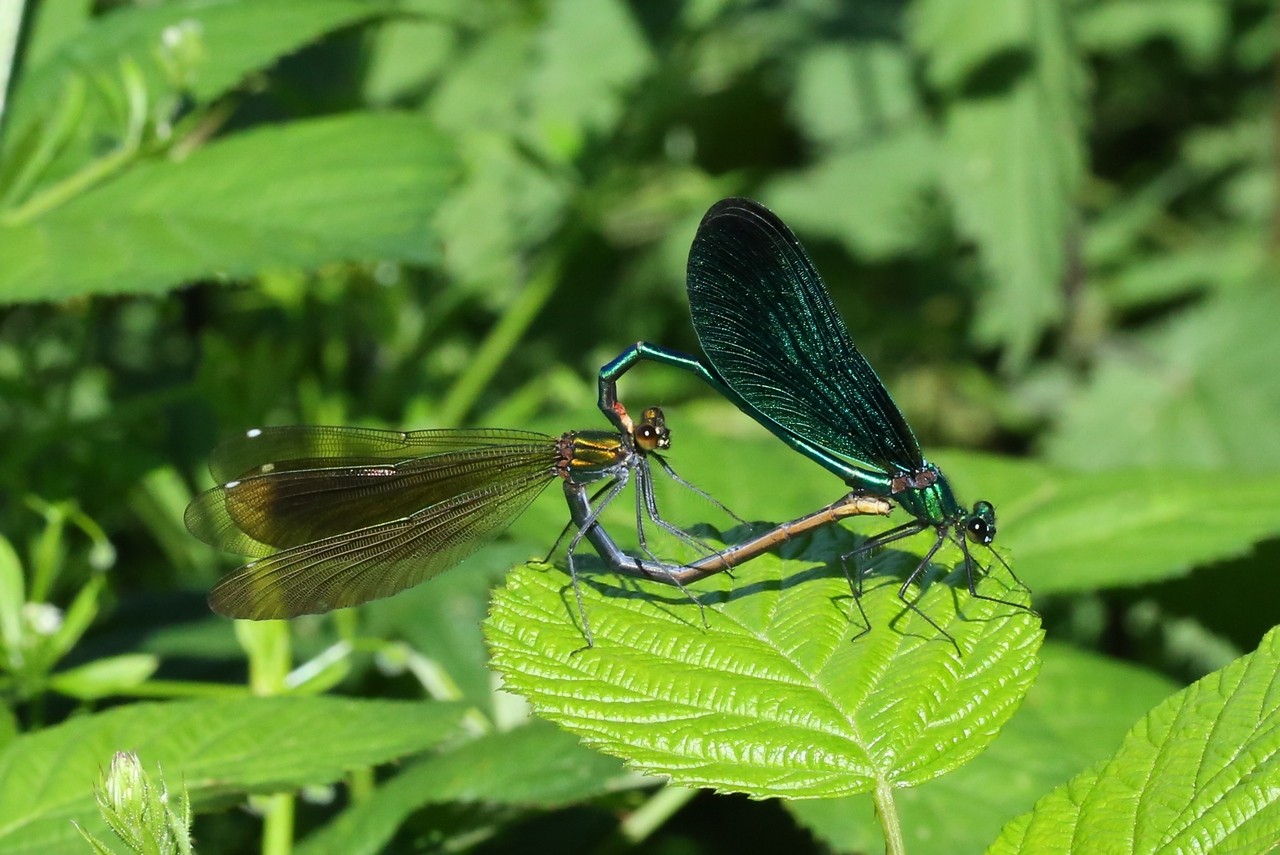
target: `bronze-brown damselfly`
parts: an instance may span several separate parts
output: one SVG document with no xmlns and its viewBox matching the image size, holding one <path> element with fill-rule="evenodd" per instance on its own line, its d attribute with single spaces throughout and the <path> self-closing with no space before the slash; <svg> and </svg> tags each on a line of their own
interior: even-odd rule
<svg viewBox="0 0 1280 855">
<path fill-rule="evenodd" d="M 588 644 L 592 641 L 573 561 L 576 548 L 585 537 L 614 571 L 679 586 L 740 564 L 796 535 L 836 519 L 862 513 L 887 513 L 890 505 L 883 500 L 855 496 L 685 565 L 626 555 L 599 523 L 599 513 L 634 480 L 639 541 L 646 552 L 643 524 L 646 518 L 679 538 L 697 540 L 660 517 L 655 496 L 650 459 L 687 488 L 697 489 L 677 476 L 660 452 L 671 444 L 662 410 L 650 407 L 636 423 L 618 406 L 620 431 L 583 430 L 555 436 L 525 430 L 477 429 L 399 431 L 327 426 L 289 426 L 254 429 L 224 443 L 211 454 L 210 469 L 220 484 L 193 499 L 185 514 L 186 527 L 198 538 L 221 549 L 255 558 L 217 583 L 208 597 L 213 611 L 239 619 L 281 619 L 353 606 L 398 593 L 451 568 L 502 531 L 553 481 L 561 479 L 576 529 L 568 548 L 567 562 Z M 604 483 L 593 504 L 587 488 Z"/>
</svg>

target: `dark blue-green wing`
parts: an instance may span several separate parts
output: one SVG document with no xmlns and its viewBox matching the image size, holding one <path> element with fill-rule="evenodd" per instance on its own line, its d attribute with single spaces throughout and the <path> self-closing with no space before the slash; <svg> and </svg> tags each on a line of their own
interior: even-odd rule
<svg viewBox="0 0 1280 855">
<path fill-rule="evenodd" d="M 923 463 L 919 445 L 906 421 L 873 369 L 856 349 L 816 269 L 792 232 L 771 212 L 752 200 L 733 198 L 716 203 L 703 218 L 690 251 L 687 285 L 694 327 L 709 363 L 728 385 L 757 410 L 753 417 L 771 420 L 787 430 L 854 463 L 886 472 L 915 470 Z"/>
</svg>

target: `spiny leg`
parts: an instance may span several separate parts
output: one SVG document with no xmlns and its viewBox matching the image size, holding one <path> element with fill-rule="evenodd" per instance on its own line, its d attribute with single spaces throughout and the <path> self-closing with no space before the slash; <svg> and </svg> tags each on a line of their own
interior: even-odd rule
<svg viewBox="0 0 1280 855">
<path fill-rule="evenodd" d="M 624 489 L 629 477 L 625 472 L 600 491 L 596 491 L 596 497 L 605 492 L 605 496 L 575 533 L 566 549 L 566 562 L 571 578 L 571 583 L 580 614 L 583 630 L 587 643 L 586 648 L 594 647 L 594 639 L 589 624 L 574 562 L 574 555 L 587 530 L 596 523 L 600 514 Z"/>
<path fill-rule="evenodd" d="M 565 538 L 573 528 L 574 524 L 571 518 L 562 529 L 556 540 L 552 545 L 545 556 L 542 560 L 542 564 L 549 564 L 552 557 L 558 549 Z M 594 504 L 599 497 L 609 490 L 613 486 L 613 482 L 608 482 L 589 497 L 589 503 Z M 595 515 L 594 513 L 591 518 L 594 519 Z"/>
<path fill-rule="evenodd" d="M 695 493 L 712 504 L 739 523 L 745 525 L 750 525 L 749 522 L 740 517 L 729 508 L 714 497 L 680 476 L 675 471 L 662 455 L 655 452 L 650 452 L 649 457 L 656 459 L 665 473 L 677 483 Z"/>
<path fill-rule="evenodd" d="M 954 540 L 960 547 L 964 558 L 967 588 L 971 596 L 975 598 L 1012 607 L 1039 617 L 1039 613 L 1026 604 L 1018 603 L 999 598 L 981 594 L 976 590 L 977 578 L 974 570 L 975 566 L 981 567 L 973 557 L 966 541 L 963 537 L 955 536 Z M 990 550 L 1010 574 L 1018 586 L 1030 593 L 1030 589 L 1023 584 L 994 549 Z M 989 571 L 984 571 L 984 575 L 989 575 Z"/>
<path fill-rule="evenodd" d="M 661 559 L 648 550 L 643 533 L 643 517 L 646 516 L 662 529 L 675 538 L 709 555 L 716 554 L 716 550 L 694 536 L 664 519 L 659 511 L 653 485 L 651 470 L 645 457 L 637 463 L 637 528 L 639 535 L 641 548 L 655 561 L 661 563 Z"/>
<path fill-rule="evenodd" d="M 647 462 L 648 457 L 655 458 L 665 473 L 677 483 L 690 490 L 711 503 L 738 522 L 750 528 L 750 524 L 712 496 L 678 475 L 662 455 L 652 452 L 640 464 L 645 473 L 645 477 L 652 478 Z M 676 537 L 703 551 L 708 555 L 723 555 L 723 551 L 714 549 L 701 540 L 666 521 L 658 511 L 655 496 L 650 485 L 649 492 L 649 516 L 657 524 Z M 735 578 L 731 568 L 726 565 L 722 570 L 731 578 Z"/>
<path fill-rule="evenodd" d="M 856 549 L 840 556 L 841 567 L 848 582 L 854 602 L 860 614 L 864 628 L 850 640 L 855 641 L 870 632 L 871 625 L 861 601 L 863 590 L 863 582 L 867 572 L 857 566 L 856 559 L 860 554 L 872 552 L 885 546 L 890 543 L 913 536 L 924 530 L 925 526 L 918 522 L 912 521 L 888 530 L 869 539 Z M 855 560 L 855 573 L 849 574 L 849 559 Z"/>
<path fill-rule="evenodd" d="M 641 547 L 659 567 L 666 565 L 647 548 L 643 532 L 643 509 L 653 521 L 674 535 L 698 545 L 710 553 L 715 552 L 692 536 L 663 520 L 658 511 L 656 497 L 653 491 L 652 476 L 646 460 L 642 459 L 637 467 L 636 490 L 636 521 L 638 536 Z M 668 574 L 661 576 L 650 573 L 645 573 L 649 578 L 676 586 L 691 601 L 699 608 L 700 616 L 705 628 L 709 626 L 705 613 L 705 606 L 677 577 Z"/>
<path fill-rule="evenodd" d="M 929 623 L 933 627 L 950 641 L 958 654 L 961 653 L 960 647 L 952 635 L 938 624 L 912 600 L 908 599 L 907 592 L 911 584 L 919 579 L 925 572 L 931 560 L 945 542 L 946 538 L 945 534 L 940 532 L 935 542 L 915 569 L 908 576 L 898 590 L 898 596 L 900 600 Z"/>
</svg>

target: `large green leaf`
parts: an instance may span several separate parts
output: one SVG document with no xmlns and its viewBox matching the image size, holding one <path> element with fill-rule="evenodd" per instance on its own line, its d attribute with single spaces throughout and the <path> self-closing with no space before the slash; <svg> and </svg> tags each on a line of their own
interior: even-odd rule
<svg viewBox="0 0 1280 855">
<path fill-rule="evenodd" d="M 28 122 L 39 117 L 58 96 L 70 73 L 101 81 L 118 75 L 122 60 L 133 60 L 151 92 L 171 87 L 160 58 L 166 42 L 178 28 L 186 28 L 200 45 L 187 91 L 199 103 L 219 97 L 253 71 L 261 69 L 329 31 L 389 11 L 395 5 L 377 0 L 191 0 L 153 5 L 124 7 L 92 20 L 75 38 L 69 39 L 23 75 L 15 91 L 8 138 L 19 137 Z"/>
<path fill-rule="evenodd" d="M 760 557 L 729 577 L 722 575 L 695 585 L 705 613 L 679 590 L 645 581 L 620 585 L 607 575 L 593 576 L 580 587 L 596 645 L 586 650 L 572 594 L 562 573 L 528 566 L 515 570 L 497 593 L 486 627 L 496 669 L 503 675 L 506 687 L 528 698 L 537 712 L 579 735 L 587 744 L 623 758 L 639 770 L 669 776 L 674 783 L 766 797 L 830 796 L 915 785 L 958 767 L 981 751 L 1013 712 L 1034 678 L 1042 633 L 1034 614 L 975 598 L 942 582 L 930 586 L 917 604 L 955 639 L 955 647 L 896 597 L 899 580 L 875 575 L 861 596 L 871 627 L 861 638 L 838 557 L 854 548 L 853 537 L 833 526 L 784 549 L 800 558 Z M 893 551 L 884 555 L 900 572 L 919 561 L 916 556 Z M 991 579 L 981 589 L 994 596 L 1018 596 Z"/>
<path fill-rule="evenodd" d="M 454 176 L 454 160 L 448 144 L 427 120 L 407 115 L 354 114 L 249 131 L 207 146 L 183 161 L 146 163 L 29 224 L 0 229 L 0 301 L 59 299 L 83 294 L 155 292 L 193 278 L 215 275 L 244 276 L 273 267 L 318 265 L 329 261 L 391 259 L 425 263 L 436 257 L 429 221 Z"/>
<path fill-rule="evenodd" d="M 1044 792 L 1107 755 L 1117 745 L 1134 720 L 1178 688 L 1156 673 L 1060 645 L 1047 644 L 1043 649 L 1043 667 L 1023 705 L 985 752 L 953 773 L 901 794 L 897 802 L 907 848 L 914 855 L 942 855 L 980 851 L 1019 810 L 1029 809 Z M 861 795 L 842 799 L 800 800 L 787 803 L 788 810 L 837 851 L 876 851 L 884 847 L 870 796 Z"/>
<path fill-rule="evenodd" d="M 944 185 L 963 232 L 977 243 L 980 256 L 994 283 L 979 303 L 978 333 L 984 340 L 1006 344 L 1013 365 L 1027 359 L 1041 332 L 1058 318 L 1062 305 L 1059 286 L 1066 266 L 1066 248 L 1074 221 L 1073 203 L 1084 174 L 1083 112 L 1085 95 L 1082 70 L 1070 39 L 1064 7 L 1055 0 L 1004 0 L 974 4 L 961 0 L 925 0 L 918 5 L 912 37 L 927 59 L 932 81 L 948 92 L 943 138 L 946 166 Z"/>
<path fill-rule="evenodd" d="M 464 708 L 450 704 L 281 697 L 138 704 L 76 719 L 14 740 L 0 754 L 0 849 L 9 855 L 71 852 L 79 837 L 71 823 L 72 819 L 95 833 L 106 828 L 97 814 L 92 788 L 116 751 L 135 751 L 149 773 L 159 764 L 169 782 L 182 782 L 196 805 L 242 793 L 263 793 L 334 781 L 349 769 L 383 763 L 425 749 L 454 734 Z"/>
<path fill-rule="evenodd" d="M 1274 852 L 1280 837 L 1280 726 L 1280 630 L 1272 630 L 1253 653 L 1208 676 L 1156 707 L 1129 732 L 1119 750 L 1108 760 L 1080 774 L 1038 802 L 1033 811 L 1008 825 L 989 853 L 1124 852 L 1219 852 L 1243 855 Z"/>
<path fill-rule="evenodd" d="M 349 855 L 380 852 L 395 831 L 411 813 L 428 804 L 446 802 L 469 802 L 549 809 L 615 790 L 628 776 L 617 761 L 581 746 L 571 735 L 536 720 L 511 732 L 489 734 L 464 744 L 454 750 L 417 763 L 383 784 L 367 799 L 349 808 L 329 825 L 310 836 L 295 851 L 300 855 L 317 855 L 339 852 Z"/>
</svg>

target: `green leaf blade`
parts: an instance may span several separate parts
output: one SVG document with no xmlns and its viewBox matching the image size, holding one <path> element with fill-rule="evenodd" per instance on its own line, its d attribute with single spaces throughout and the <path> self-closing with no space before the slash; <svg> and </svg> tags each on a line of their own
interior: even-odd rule
<svg viewBox="0 0 1280 855">
<path fill-rule="evenodd" d="M 1179 687 L 1153 672 L 1051 642 L 1042 649 L 1043 666 L 1024 703 L 987 750 L 965 766 L 895 798 L 908 849 L 914 855 L 941 855 L 981 851 L 1020 810 L 1029 810 L 1043 793 L 1108 755 L 1118 745 L 1133 721 Z M 837 852 L 877 851 L 885 845 L 869 794 L 845 798 L 793 801 L 786 804 L 789 813 Z"/>
<path fill-rule="evenodd" d="M 596 646 L 585 650 L 582 631 L 565 617 L 575 613 L 562 576 L 525 567 L 515 570 L 497 596 L 486 627 L 496 669 L 503 673 L 508 688 L 529 698 L 535 709 L 599 749 L 621 757 L 639 770 L 669 776 L 675 784 L 746 793 L 754 797 L 821 797 L 869 791 L 879 783 L 909 787 L 955 768 L 981 751 L 1015 709 L 1035 675 L 1041 632 L 1032 614 L 968 597 L 945 584 L 931 585 L 918 604 L 956 639 L 962 654 L 896 597 L 898 581 L 879 578 L 866 584 L 862 600 L 873 629 L 854 641 L 860 625 L 849 622 L 849 587 L 835 562 L 853 547 L 850 537 L 822 534 L 819 542 L 826 561 L 784 561 L 770 555 L 752 562 L 730 579 L 707 580 L 698 586 L 709 628 L 703 629 L 697 607 L 674 589 L 646 582 L 617 589 L 602 576 L 581 586 Z"/>
<path fill-rule="evenodd" d="M 159 58 L 169 32 L 180 27 L 190 28 L 198 42 L 200 59 L 194 64 L 189 94 L 201 105 L 223 95 L 252 72 L 261 69 L 329 32 L 391 11 L 393 4 L 367 0 L 277 0 L 271 3 L 235 0 L 212 3 L 202 0 L 188 0 L 156 6 L 125 8 L 91 19 L 80 34 L 62 44 L 22 78 L 14 95 L 13 130 L 21 130 L 54 100 L 69 74 L 76 73 L 91 79 L 110 79 L 126 59 L 136 63 L 153 93 L 170 87 Z"/>
<path fill-rule="evenodd" d="M 528 724 L 506 732 L 490 733 L 414 764 L 381 785 L 369 798 L 348 808 L 330 824 L 311 835 L 294 851 L 301 855 L 323 855 L 339 851 L 348 855 L 372 855 L 383 850 L 389 839 L 412 812 L 434 803 L 455 802 L 547 809 L 573 804 L 621 788 L 629 777 L 618 761 L 583 747 L 570 735 L 536 719 Z"/>
<path fill-rule="evenodd" d="M 1132 729 L 1111 759 L 1081 774 L 1040 801 L 1033 811 L 1010 824 L 989 852 L 1057 852 L 1122 850 L 1135 852 L 1210 851 L 1257 853 L 1272 852 L 1280 836 L 1280 768 L 1274 761 L 1280 749 L 1280 630 L 1271 630 L 1256 651 L 1207 676 L 1156 707 Z"/>
<path fill-rule="evenodd" d="M 1271 476 L 1238 471 L 1195 472 L 1148 469 L 1129 469 L 1105 472 L 1073 472 L 1029 462 L 965 453 L 945 453 L 945 470 L 959 483 L 996 503 L 1001 525 L 998 545 L 1016 558 L 1019 576 L 1038 595 L 1134 586 L 1185 576 L 1195 568 L 1249 554 L 1258 542 L 1280 535 L 1280 499 Z M 1230 489 L 1218 490 L 1208 485 L 1231 484 Z"/>
<path fill-rule="evenodd" d="M 927 59 L 932 78 L 949 93 L 943 143 L 945 162 L 944 189 L 954 207 L 959 228 L 974 241 L 993 284 L 979 306 L 978 335 L 985 341 L 1007 345 L 1009 364 L 1020 368 L 1026 363 L 1040 333 L 1061 316 L 1062 300 L 1059 286 L 1067 266 L 1067 243 L 1075 218 L 1073 204 L 1085 172 L 1084 116 L 1086 95 L 1083 66 L 1072 44 L 1067 14 L 1056 2 L 1011 0 L 986 4 L 957 3 L 953 0 L 929 0 L 918 5 L 913 38 Z"/>
<path fill-rule="evenodd" d="M 243 793 L 266 793 L 333 781 L 349 769 L 382 763 L 431 746 L 454 733 L 463 709 L 460 705 L 311 698 L 253 698 L 134 705 L 76 719 L 12 741 L 0 754 L 0 850 L 17 855 L 68 851 L 77 837 L 72 818 L 93 833 L 105 829 L 95 807 L 92 787 L 117 750 L 134 750 L 148 769 L 159 763 L 168 779 L 183 781 L 195 805 Z"/>
<path fill-rule="evenodd" d="M 1280 353 L 1272 320 L 1280 310 L 1280 299 L 1270 279 L 1265 286 L 1247 285 L 1206 300 L 1197 312 L 1177 316 L 1125 341 L 1119 357 L 1100 363 L 1087 384 L 1073 394 L 1065 420 L 1047 437 L 1046 454 L 1051 461 L 1074 467 L 1097 470 L 1125 466 L 1142 466 L 1200 470 L 1232 470 L 1247 473 L 1280 467 L 1280 433 L 1259 428 L 1280 419 L 1280 384 L 1258 381 L 1272 372 Z"/>
<path fill-rule="evenodd" d="M 426 119 L 405 115 L 353 114 L 246 132 L 214 143 L 181 162 L 146 163 L 31 223 L 0 229 L 0 300 L 59 299 L 91 293 L 142 293 L 159 291 L 189 279 L 214 275 L 245 276 L 267 269 L 289 266 L 313 266 L 332 261 L 397 260 L 427 264 L 436 258 L 430 220 L 454 176 L 454 158 L 449 144 Z M 76 245 L 74 254 L 57 250 Z"/>
</svg>

